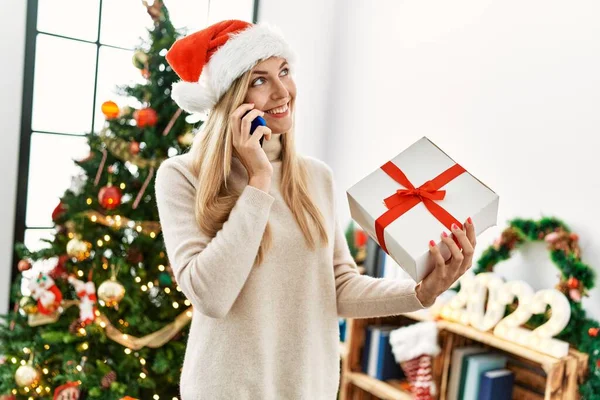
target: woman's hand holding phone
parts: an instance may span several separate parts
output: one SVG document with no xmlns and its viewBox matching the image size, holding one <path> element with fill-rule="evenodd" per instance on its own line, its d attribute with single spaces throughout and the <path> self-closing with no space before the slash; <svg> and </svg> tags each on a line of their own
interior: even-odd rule
<svg viewBox="0 0 600 400">
<path fill-rule="evenodd" d="M 248 172 L 249 178 L 263 185 L 270 181 L 273 171 L 272 165 L 260 144 L 260 139 L 264 136 L 269 141 L 271 137 L 271 129 L 265 126 L 258 126 L 251 135 L 250 131 L 252 122 L 256 118 L 265 115 L 263 111 L 254 108 L 254 104 L 248 103 L 244 103 L 237 108 L 230 116 L 230 122 L 232 126 L 233 134 L 233 145 L 238 157 Z"/>
</svg>

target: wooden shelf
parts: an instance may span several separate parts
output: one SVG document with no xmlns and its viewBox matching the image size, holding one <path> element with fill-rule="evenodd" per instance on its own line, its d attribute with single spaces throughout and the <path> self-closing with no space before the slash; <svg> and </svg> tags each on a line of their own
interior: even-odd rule
<svg viewBox="0 0 600 400">
<path fill-rule="evenodd" d="M 381 399 L 390 400 L 412 400 L 413 398 L 412 394 L 400 388 L 401 382 L 399 381 L 384 382 L 370 376 L 361 372 L 349 372 L 346 379 L 356 386 L 364 390 Z"/>
<path fill-rule="evenodd" d="M 445 330 L 490 346 L 514 355 L 522 357 L 539 364 L 543 367 L 546 372 L 550 371 L 554 365 L 561 362 L 561 359 L 550 356 L 530 349 L 520 345 L 503 339 L 490 332 L 482 332 L 472 327 L 463 325 L 455 322 L 444 320 L 437 320 L 438 330 Z M 408 313 L 403 315 L 417 321 L 430 321 L 434 319 L 421 313 Z"/>
<path fill-rule="evenodd" d="M 438 327 L 441 352 L 434 358 L 432 373 L 440 394 L 439 399 L 444 400 L 448 382 L 452 350 L 457 347 L 476 344 L 509 354 L 514 360 L 526 366 L 524 369 L 514 365 L 509 367 L 516 375 L 515 393 L 526 399 L 577 399 L 577 383 L 581 382 L 587 371 L 588 356 L 573 349 L 564 358 L 556 358 L 502 339 L 489 332 L 482 332 L 472 327 L 445 320 L 435 320 Z M 412 399 L 412 395 L 404 389 L 400 381 L 383 382 L 369 376 L 361 371 L 360 357 L 365 337 L 365 327 L 370 324 L 380 325 L 387 324 L 406 325 L 419 321 L 435 321 L 430 315 L 423 310 L 418 312 L 386 317 L 351 319 L 347 319 L 346 330 L 346 342 L 339 347 L 343 353 L 342 359 L 341 400 L 352 400 L 362 398 L 362 393 L 367 392 L 379 399 Z M 525 388 L 534 381 L 540 391 L 535 392 Z M 518 387 L 519 383 L 525 384 L 525 387 Z"/>
</svg>

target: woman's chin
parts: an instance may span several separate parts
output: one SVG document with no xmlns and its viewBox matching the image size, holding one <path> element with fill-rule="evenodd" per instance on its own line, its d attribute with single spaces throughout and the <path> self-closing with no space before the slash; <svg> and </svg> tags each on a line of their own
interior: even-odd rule
<svg viewBox="0 0 600 400">
<path fill-rule="evenodd" d="M 267 127 L 271 128 L 272 133 L 286 132 L 287 131 L 291 128 L 292 122 L 291 118 L 287 117 L 286 118 L 282 120 L 272 121 L 267 121 Z"/>
</svg>

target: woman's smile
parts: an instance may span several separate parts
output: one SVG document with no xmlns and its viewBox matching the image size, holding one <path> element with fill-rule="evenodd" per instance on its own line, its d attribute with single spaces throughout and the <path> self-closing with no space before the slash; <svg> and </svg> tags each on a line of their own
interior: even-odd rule
<svg viewBox="0 0 600 400">
<path fill-rule="evenodd" d="M 278 113 L 275 113 L 270 110 L 269 111 L 265 111 L 265 115 L 271 117 L 277 118 L 281 118 L 285 117 L 290 114 L 289 113 L 289 101 L 288 103 L 283 106 L 284 107 L 279 107 L 272 110 L 279 111 Z"/>
</svg>

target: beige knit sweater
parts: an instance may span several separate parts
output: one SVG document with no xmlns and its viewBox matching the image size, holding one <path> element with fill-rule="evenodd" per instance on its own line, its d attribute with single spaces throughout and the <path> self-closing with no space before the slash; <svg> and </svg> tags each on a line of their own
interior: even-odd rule
<svg viewBox="0 0 600 400">
<path fill-rule="evenodd" d="M 301 155 L 310 170 L 310 192 L 324 216 L 330 245 L 310 252 L 301 232 L 280 193 L 281 167 L 281 134 L 273 134 L 270 141 L 265 140 L 262 146 L 273 166 L 272 184 L 268 193 L 249 185 L 247 172 L 237 157 L 232 162 L 231 183 L 242 192 L 221 230 L 212 239 L 203 234 L 196 225 L 194 214 L 195 178 L 190 171 L 190 153 L 169 158 L 158 168 L 155 182 L 156 198 L 165 246 L 177 283 L 194 307 L 180 384 L 181 400 L 336 400 L 340 376 L 339 333 L 338 316 L 356 318 L 393 315 L 424 308 L 416 297 L 413 280 L 396 280 L 359 275 L 336 212 L 335 188 L 331 167 L 316 158 Z M 252 268 L 267 221 L 271 224 L 274 242 L 262 265 Z"/>
</svg>

